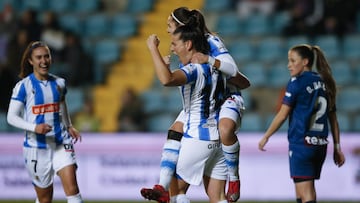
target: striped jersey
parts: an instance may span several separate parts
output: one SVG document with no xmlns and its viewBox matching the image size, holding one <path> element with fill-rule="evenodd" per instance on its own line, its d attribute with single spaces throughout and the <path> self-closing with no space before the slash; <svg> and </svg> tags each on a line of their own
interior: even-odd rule
<svg viewBox="0 0 360 203">
<path fill-rule="evenodd" d="M 212 34 L 208 34 L 207 40 L 208 40 L 210 47 L 210 54 L 212 57 L 216 57 L 220 55 L 226 55 L 226 62 L 231 63 L 233 63 L 234 66 L 236 66 L 235 62 L 229 53 L 222 40 L 217 36 Z M 230 83 L 226 83 L 226 88 L 228 93 L 238 93 L 241 95 L 240 90 L 237 86 L 233 85 Z M 225 58 L 221 59 L 224 60 L 225 60 Z"/>
<path fill-rule="evenodd" d="M 216 102 L 219 92 L 216 88 L 219 87 L 217 79 L 222 77 L 218 71 L 214 71 L 208 64 L 194 64 L 190 63 L 180 68 L 186 75 L 187 79 L 187 83 L 181 87 L 181 92 L 183 100 L 183 109 L 185 113 L 184 132 L 184 136 L 202 140 L 219 140 L 219 135 L 217 127 L 218 123 L 218 115 L 219 109 L 216 108 Z"/>
<path fill-rule="evenodd" d="M 37 124 L 46 123 L 52 126 L 52 130 L 45 135 L 27 131 L 25 132 L 24 147 L 47 148 L 49 144 L 56 144 L 71 143 L 71 137 L 65 129 L 65 127 L 62 123 L 60 108 L 61 99 L 65 96 L 67 90 L 66 88 L 64 79 L 50 74 L 48 80 L 41 81 L 37 79 L 33 73 L 32 73 L 17 83 L 13 90 L 12 97 L 11 99 L 19 101 L 24 104 L 23 115 L 23 119 L 28 122 Z"/>
</svg>

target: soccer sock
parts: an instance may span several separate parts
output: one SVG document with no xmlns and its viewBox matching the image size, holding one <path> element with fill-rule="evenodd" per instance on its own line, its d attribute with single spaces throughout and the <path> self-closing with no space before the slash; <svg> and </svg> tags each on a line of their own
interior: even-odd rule
<svg viewBox="0 0 360 203">
<path fill-rule="evenodd" d="M 222 201 L 217 202 L 219 203 L 228 203 L 228 201 L 226 200 L 222 200 Z"/>
<path fill-rule="evenodd" d="M 176 202 L 179 203 L 190 203 L 190 201 L 185 194 L 180 194 L 176 196 Z"/>
<path fill-rule="evenodd" d="M 239 180 L 239 154 L 240 146 L 238 141 L 232 145 L 228 146 L 222 144 L 222 148 L 226 163 L 230 180 L 231 181 Z"/>
<path fill-rule="evenodd" d="M 83 203 L 80 193 L 78 193 L 78 194 L 70 196 L 65 197 L 67 198 L 67 203 Z"/>
<path fill-rule="evenodd" d="M 159 184 L 163 186 L 167 191 L 169 188 L 170 183 L 175 171 L 177 162 L 178 161 L 179 151 L 181 144 L 179 141 L 175 140 L 167 140 L 163 147 L 163 150 L 160 165 L 160 173 Z"/>
<path fill-rule="evenodd" d="M 171 196 L 170 199 L 170 203 L 178 203 L 176 201 L 177 195 L 173 196 Z"/>
<path fill-rule="evenodd" d="M 40 203 L 39 199 L 37 197 L 35 203 Z"/>
<path fill-rule="evenodd" d="M 311 200 L 313 201 L 308 201 L 304 203 L 316 203 L 316 200 Z"/>
<path fill-rule="evenodd" d="M 302 202 L 301 198 L 297 198 L 296 201 L 298 203 L 302 203 Z"/>
</svg>

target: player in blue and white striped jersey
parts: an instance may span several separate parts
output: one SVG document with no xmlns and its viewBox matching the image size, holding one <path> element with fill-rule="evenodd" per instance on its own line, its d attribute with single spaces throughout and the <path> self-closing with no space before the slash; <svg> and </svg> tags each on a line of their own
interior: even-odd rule
<svg viewBox="0 0 360 203">
<path fill-rule="evenodd" d="M 163 85 L 168 86 L 181 86 L 181 92 L 183 100 L 184 118 L 184 136 L 181 142 L 181 148 L 179 152 L 179 159 L 176 168 L 176 173 L 179 178 L 177 184 L 179 192 L 176 198 L 178 202 L 189 201 L 185 195 L 189 185 L 199 185 L 203 180 L 208 195 L 211 202 L 226 202 L 225 195 L 225 185 L 227 177 L 227 170 L 224 157 L 222 153 L 217 125 L 218 125 L 218 119 L 219 107 L 216 102 L 224 92 L 223 80 L 222 75 L 219 71 L 214 70 L 208 63 L 200 64 L 191 62 L 193 54 L 199 52 L 207 54 L 209 50 L 209 45 L 203 32 L 195 27 L 185 25 L 177 28 L 171 35 L 171 50 L 178 56 L 180 61 L 184 66 L 172 72 L 168 67 L 164 65 L 162 60 L 158 49 L 159 41 L 156 35 L 151 35 L 148 39 L 147 43 L 154 61 L 156 74 Z M 162 199 L 157 199 L 158 202 L 167 202 L 169 199 Z"/>
<path fill-rule="evenodd" d="M 239 71 L 235 62 L 229 53 L 221 39 L 207 28 L 204 17 L 199 10 L 191 10 L 185 7 L 178 7 L 169 15 L 167 23 L 168 25 L 167 32 L 172 33 L 177 27 L 196 22 L 196 27 L 204 31 L 210 46 L 210 53 L 206 54 L 200 53 L 194 53 L 193 58 L 194 62 L 203 63 L 207 63 L 215 69 L 225 74 L 227 78 L 226 83 L 226 100 L 221 106 L 219 128 L 221 139 L 221 143 L 228 168 L 229 178 L 229 183 L 227 197 L 229 201 L 234 202 L 238 200 L 240 196 L 239 161 L 239 155 L 240 145 L 236 135 L 237 130 L 240 126 L 242 116 L 244 108 L 244 104 L 240 90 L 250 86 L 249 80 Z M 160 176 L 159 183 L 154 185 L 153 189 L 147 188 L 142 188 L 141 193 L 145 196 L 149 196 L 148 194 L 165 194 L 169 187 L 176 166 L 178 153 L 180 146 L 180 141 L 183 135 L 184 113 L 182 110 L 169 129 L 168 134 L 168 139 L 164 145 L 161 160 Z M 159 195 L 150 195 L 155 201 Z M 164 56 L 165 63 L 170 59 Z"/>
<path fill-rule="evenodd" d="M 53 197 L 53 180 L 55 172 L 59 176 L 62 182 L 68 203 L 82 203 L 82 199 L 79 190 L 76 178 L 76 168 L 77 168 L 73 143 L 81 139 L 79 132 L 72 126 L 65 101 L 66 89 L 65 80 L 49 73 L 52 61 L 50 51 L 47 45 L 40 41 L 30 42 L 23 55 L 21 63 L 21 71 L 19 75 L 21 79 L 14 88 L 9 106 L 7 117 L 8 123 L 16 127 L 25 131 L 25 135 L 23 145 L 23 150 L 26 168 L 32 180 L 37 196 L 36 202 L 51 202 Z"/>
</svg>

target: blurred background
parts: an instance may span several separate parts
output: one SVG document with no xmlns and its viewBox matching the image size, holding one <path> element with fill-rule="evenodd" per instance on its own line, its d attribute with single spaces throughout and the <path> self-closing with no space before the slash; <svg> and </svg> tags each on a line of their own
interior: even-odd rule
<svg viewBox="0 0 360 203">
<path fill-rule="evenodd" d="M 169 54 L 169 37 L 166 31 L 166 20 L 171 11 L 176 7 L 185 6 L 191 9 L 200 9 L 206 17 L 207 24 L 210 30 L 220 35 L 238 65 L 240 71 L 249 77 L 252 86 L 242 92 L 245 100 L 246 109 L 241 132 L 264 132 L 276 112 L 289 76 L 287 68 L 287 51 L 291 46 L 301 43 L 306 43 L 320 46 L 328 59 L 338 86 L 337 108 L 341 132 L 359 132 L 360 126 L 360 4 L 358 0 L 276 0 L 111 0 L 0 0 L 0 80 L 1 94 L 0 131 L 7 132 L 18 131 L 6 124 L 6 113 L 12 88 L 18 79 L 20 57 L 28 42 L 34 40 L 44 40 L 52 50 L 53 62 L 50 72 L 66 78 L 68 87 L 67 101 L 74 125 L 83 132 L 166 132 L 181 108 L 180 94 L 176 88 L 162 87 L 154 74 L 153 64 L 146 46 L 146 37 L 155 32 L 161 40 L 161 54 Z M 178 67 L 175 57 L 172 61 L 172 67 Z M 286 124 L 279 130 L 286 131 Z"/>
</svg>

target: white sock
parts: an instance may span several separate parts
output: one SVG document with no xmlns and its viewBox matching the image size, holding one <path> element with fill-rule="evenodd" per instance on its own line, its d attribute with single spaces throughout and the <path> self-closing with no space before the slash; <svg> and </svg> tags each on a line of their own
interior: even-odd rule
<svg viewBox="0 0 360 203">
<path fill-rule="evenodd" d="M 176 196 L 176 203 L 190 203 L 190 201 L 185 194 L 180 194 Z"/>
<path fill-rule="evenodd" d="M 170 199 L 170 203 L 177 203 L 176 199 L 177 197 L 177 195 L 173 196 L 171 196 Z"/>
<path fill-rule="evenodd" d="M 239 180 L 239 154 L 240 146 L 238 141 L 232 145 L 228 146 L 222 144 L 222 148 L 226 163 L 230 180 L 231 181 Z"/>
<path fill-rule="evenodd" d="M 67 203 L 83 203 L 80 193 L 78 193 L 78 194 L 70 196 L 65 197 L 67 198 Z"/>
<path fill-rule="evenodd" d="M 222 200 L 222 201 L 217 202 L 219 203 L 228 203 L 228 201 L 226 200 Z"/>
<path fill-rule="evenodd" d="M 175 172 L 176 166 L 178 159 L 180 146 L 181 146 L 179 141 L 173 140 L 167 140 L 163 147 L 163 150 L 160 165 L 160 171 L 159 184 L 163 186 L 166 190 L 168 190 L 172 178 Z"/>
<path fill-rule="evenodd" d="M 37 198 L 36 197 L 35 203 L 40 203 L 39 199 Z"/>
</svg>

